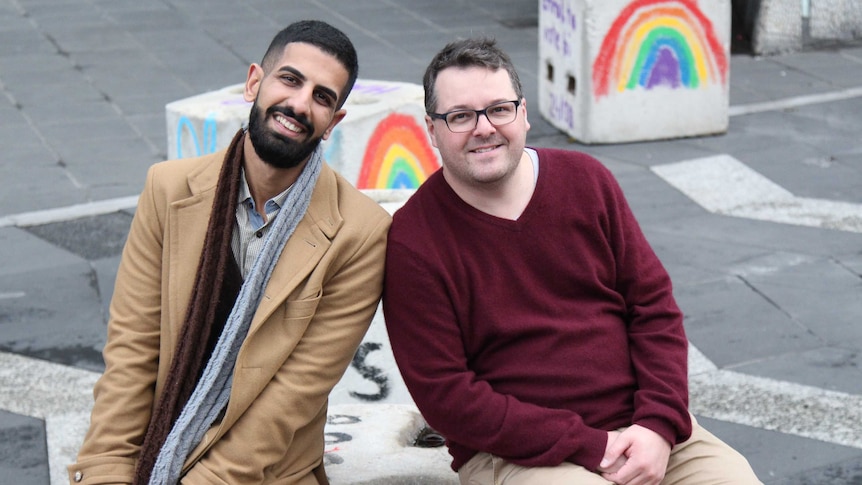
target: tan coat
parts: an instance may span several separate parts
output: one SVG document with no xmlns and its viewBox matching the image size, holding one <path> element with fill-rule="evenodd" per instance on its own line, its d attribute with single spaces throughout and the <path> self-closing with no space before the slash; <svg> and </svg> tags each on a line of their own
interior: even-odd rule
<svg viewBox="0 0 862 485">
<path fill-rule="evenodd" d="M 230 398 L 224 417 L 208 431 L 185 463 L 182 484 L 317 484 L 312 471 L 322 463 L 327 396 L 347 368 L 376 310 L 381 293 L 386 236 L 391 218 L 385 211 L 324 164 L 307 213 L 287 243 L 268 284 L 237 359 Z M 67 469 L 73 484 L 131 483 L 139 448 L 155 401 L 160 395 L 190 299 L 224 151 L 203 157 L 159 163 L 150 169 L 118 271 L 104 356 L 107 369 L 94 388 L 95 402 L 90 427 L 76 462 Z"/>
</svg>

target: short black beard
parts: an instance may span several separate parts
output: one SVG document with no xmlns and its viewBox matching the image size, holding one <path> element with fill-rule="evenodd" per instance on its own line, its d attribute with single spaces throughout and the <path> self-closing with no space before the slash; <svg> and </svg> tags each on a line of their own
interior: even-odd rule
<svg viewBox="0 0 862 485">
<path fill-rule="evenodd" d="M 267 117 L 276 112 L 280 112 L 286 116 L 294 119 L 304 127 L 309 133 L 313 132 L 313 125 L 304 117 L 299 117 L 289 108 L 270 107 L 265 114 L 263 113 L 255 100 L 250 112 L 249 118 L 248 133 L 255 151 L 264 162 L 274 167 L 282 169 L 294 168 L 306 160 L 314 151 L 321 142 L 321 137 L 313 137 L 302 143 L 290 139 L 267 129 L 265 121 Z"/>
</svg>

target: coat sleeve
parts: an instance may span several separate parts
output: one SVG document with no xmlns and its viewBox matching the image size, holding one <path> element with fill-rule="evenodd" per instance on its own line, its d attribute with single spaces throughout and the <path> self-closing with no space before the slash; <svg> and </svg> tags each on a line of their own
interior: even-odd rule
<svg viewBox="0 0 862 485">
<path fill-rule="evenodd" d="M 325 421 L 328 394 L 345 372 L 377 309 L 382 289 L 383 267 L 389 216 L 384 214 L 376 220 L 362 221 L 364 237 L 340 248 L 343 263 L 331 268 L 329 279 L 324 283 L 318 300 L 302 337 L 272 379 L 239 419 L 191 468 L 182 480 L 182 484 L 226 484 L 236 485 L 266 483 L 276 477 L 294 482 L 302 480 L 319 464 L 323 453 L 323 425 Z M 286 315 L 284 324 L 300 324 L 290 321 L 292 315 Z M 313 298 L 305 303 L 312 307 Z M 293 315 L 300 320 L 304 317 Z"/>
<path fill-rule="evenodd" d="M 157 373 L 160 342 L 162 239 L 163 228 L 156 205 L 155 188 L 155 169 L 150 168 L 129 233 L 119 267 L 110 309 L 107 342 L 103 352 L 105 371 L 96 384 L 94 390 L 95 403 L 91 415 L 90 426 L 78 455 L 78 462 L 67 467 L 71 483 L 93 484 L 110 483 L 131 483 L 136 461 L 152 410 Z"/>
</svg>

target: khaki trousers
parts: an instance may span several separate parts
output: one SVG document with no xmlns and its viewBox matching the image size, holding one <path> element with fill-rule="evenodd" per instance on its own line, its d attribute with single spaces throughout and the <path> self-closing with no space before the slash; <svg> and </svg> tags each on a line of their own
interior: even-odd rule
<svg viewBox="0 0 862 485">
<path fill-rule="evenodd" d="M 692 416 L 693 431 L 691 437 L 686 441 L 674 447 L 671 453 L 667 471 L 661 485 L 716 485 L 720 484 L 751 485 L 762 484 L 755 475 L 747 460 L 739 453 L 700 426 Z M 458 472 L 461 485 L 609 485 L 613 483 L 580 466 L 566 462 L 554 467 L 525 467 L 509 463 L 498 457 L 487 453 L 479 453 L 461 467 Z"/>
</svg>

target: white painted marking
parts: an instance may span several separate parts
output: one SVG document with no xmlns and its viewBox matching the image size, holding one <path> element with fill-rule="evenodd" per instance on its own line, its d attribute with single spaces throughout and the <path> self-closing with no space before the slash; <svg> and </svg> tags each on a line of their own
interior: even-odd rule
<svg viewBox="0 0 862 485">
<path fill-rule="evenodd" d="M 122 210 L 136 208 L 138 196 L 132 196 L 80 204 L 59 208 L 0 217 L 0 228 L 10 226 L 29 226 L 73 220 L 84 217 L 106 214 Z"/>
<path fill-rule="evenodd" d="M 89 414 L 93 403 L 92 390 L 99 374 L 88 371 L 9 353 L 0 352 L 0 409 L 22 415 L 45 420 L 50 479 L 52 484 L 69 483 L 64 466 L 73 463 L 89 422 Z"/>
<path fill-rule="evenodd" d="M 719 369 L 694 346 L 690 346 L 689 359 L 691 410 L 696 414 L 717 419 L 858 448 L 862 448 L 862 439 L 857 432 L 862 418 L 862 396 L 841 393 Z M 706 209 L 717 213 L 770 221 L 862 232 L 862 205 L 817 199 L 799 198 L 728 155 L 719 156 L 653 167 L 653 171 Z M 0 409 L 19 414 L 45 420 L 51 484 L 67 484 L 65 466 L 73 462 L 89 423 L 93 387 L 99 375 L 95 373 L 0 351 Z M 70 220 L 135 208 L 138 197 L 132 196 L 54 209 L 0 217 L 0 228 L 10 226 L 29 226 Z M 862 87 L 840 91 L 730 107 L 729 116 L 737 116 L 847 99 L 862 96 Z M 405 192 L 391 198 L 375 191 L 365 191 L 391 213 L 398 208 L 409 193 Z M 0 299 L 24 297 L 24 292 L 0 293 Z"/>
<path fill-rule="evenodd" d="M 0 227 L 16 226 L 23 227 L 73 220 L 84 217 L 107 214 L 122 210 L 132 209 L 136 207 L 139 196 L 130 196 L 45 210 L 23 213 L 0 217 Z M 381 204 L 390 214 L 397 210 L 415 190 L 411 189 L 367 189 L 361 191 L 371 198 Z"/>
<path fill-rule="evenodd" d="M 22 298 L 26 296 L 26 292 L 0 292 L 0 300 L 7 299 L 11 299 Z"/>
<path fill-rule="evenodd" d="M 711 418 L 862 449 L 862 436 L 859 429 L 862 424 L 862 396 L 854 395 L 728 371 L 719 371 L 690 377 L 690 408 L 693 413 Z"/>
<path fill-rule="evenodd" d="M 730 155 L 713 156 L 651 167 L 654 172 L 708 211 L 718 214 L 765 221 L 862 233 L 862 204 L 812 198 L 798 197 L 747 166 Z"/>
<path fill-rule="evenodd" d="M 856 87 L 843 90 L 781 99 L 773 101 L 732 106 L 728 110 L 729 116 L 736 116 L 752 114 L 770 111 L 782 110 L 810 105 L 843 100 L 862 96 L 862 87 Z"/>
<path fill-rule="evenodd" d="M 858 432 L 862 416 L 862 396 L 837 392 L 719 369 L 694 346 L 690 345 L 689 368 L 691 411 L 701 416 L 862 449 L 862 437 Z M 99 374 L 0 351 L 0 409 L 45 420 L 49 454 L 49 466 L 52 484 L 67 483 L 65 466 L 74 462 L 88 425 L 92 399 L 92 389 Z M 334 409 L 350 408 L 350 404 L 334 405 Z M 388 406 L 392 404 L 369 404 L 365 406 Z M 386 434 L 394 430 L 380 429 L 380 433 Z M 395 368 L 386 372 L 398 372 Z"/>
</svg>

